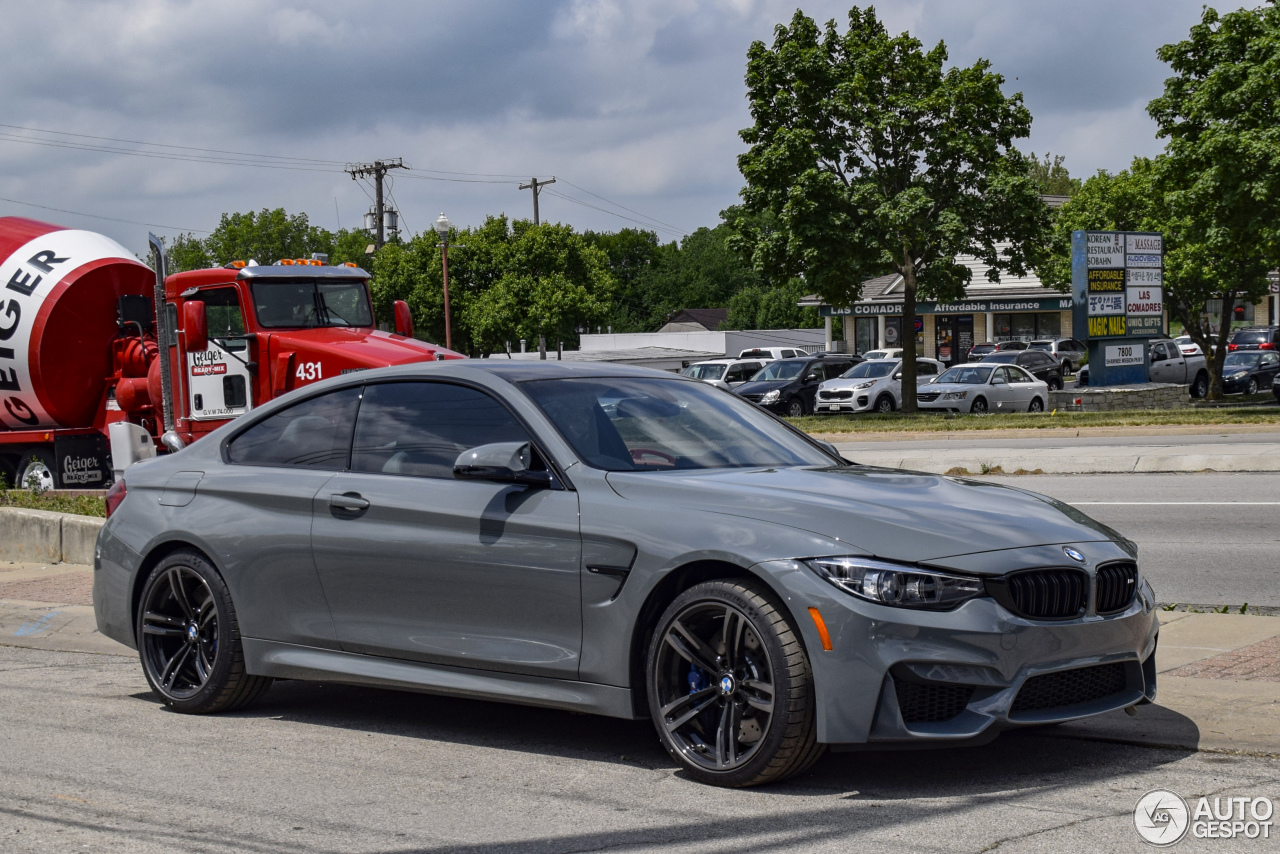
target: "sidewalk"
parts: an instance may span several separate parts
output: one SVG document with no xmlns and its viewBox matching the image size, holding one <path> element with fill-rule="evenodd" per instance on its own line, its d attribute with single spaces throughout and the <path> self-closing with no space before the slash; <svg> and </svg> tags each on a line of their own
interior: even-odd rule
<svg viewBox="0 0 1280 854">
<path fill-rule="evenodd" d="M 1053 728 L 1054 735 L 1091 740 L 1219 752 L 1280 756 L 1280 617 L 1160 611 L 1162 625 L 1157 656 L 1159 675 L 1157 703 L 1138 707 L 1136 718 L 1121 711 Z M 0 645 L 134 657 L 137 653 L 97 633 L 90 597 L 92 568 L 72 565 L 0 564 Z"/>
</svg>

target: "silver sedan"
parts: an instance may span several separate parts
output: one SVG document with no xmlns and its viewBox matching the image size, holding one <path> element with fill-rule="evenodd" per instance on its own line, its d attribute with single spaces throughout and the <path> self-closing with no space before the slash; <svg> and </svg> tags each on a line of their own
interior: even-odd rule
<svg viewBox="0 0 1280 854">
<path fill-rule="evenodd" d="M 1050 396 L 1048 385 L 1016 365 L 992 365 L 988 363 L 972 363 L 952 367 L 939 376 L 933 383 L 919 388 L 917 396 L 918 407 L 923 410 L 942 410 L 980 414 L 991 412 L 1043 412 Z"/>
</svg>

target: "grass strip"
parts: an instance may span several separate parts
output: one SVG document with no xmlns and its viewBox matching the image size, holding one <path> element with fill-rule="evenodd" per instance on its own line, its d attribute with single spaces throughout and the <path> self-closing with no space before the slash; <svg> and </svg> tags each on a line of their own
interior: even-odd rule
<svg viewBox="0 0 1280 854">
<path fill-rule="evenodd" d="M 101 496 L 61 494 L 55 491 L 40 493 L 23 489 L 0 489 L 0 507 L 12 507 L 41 510 L 97 517 L 105 517 L 105 501 Z"/>
<path fill-rule="evenodd" d="M 1008 429 L 1027 429 L 1193 425 L 1280 424 L 1280 406 L 1248 406 L 1238 407 L 1191 408 L 1172 410 L 1122 410 L 1107 412 L 1058 411 L 1041 413 L 994 413 L 983 415 L 944 413 L 869 413 L 853 415 L 809 416 L 787 420 L 809 433 L 828 434 L 871 432 L 938 433 Z"/>
</svg>

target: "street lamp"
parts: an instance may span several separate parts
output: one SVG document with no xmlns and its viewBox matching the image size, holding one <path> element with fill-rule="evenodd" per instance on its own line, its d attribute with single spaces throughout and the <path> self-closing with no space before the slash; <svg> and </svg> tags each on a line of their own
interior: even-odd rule
<svg viewBox="0 0 1280 854">
<path fill-rule="evenodd" d="M 444 306 L 445 329 L 446 335 L 446 348 L 452 350 L 451 337 L 450 305 L 449 300 L 447 255 L 448 249 L 448 235 L 452 224 L 443 212 L 434 223 L 434 227 L 441 240 Z"/>
</svg>

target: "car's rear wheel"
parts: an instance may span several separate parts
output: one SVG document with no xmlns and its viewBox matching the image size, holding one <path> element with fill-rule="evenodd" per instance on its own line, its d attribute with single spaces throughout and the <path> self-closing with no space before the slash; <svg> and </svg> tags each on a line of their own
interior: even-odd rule
<svg viewBox="0 0 1280 854">
<path fill-rule="evenodd" d="M 799 397 L 790 399 L 787 406 L 787 414 L 791 417 L 802 417 L 805 413 L 805 409 L 803 401 Z"/>
<path fill-rule="evenodd" d="M 985 414 L 988 410 L 988 404 L 984 397 L 977 397 L 971 405 L 971 413 L 978 414 Z"/>
<path fill-rule="evenodd" d="M 1060 376 L 1050 375 L 1047 381 L 1048 388 L 1052 391 L 1057 391 L 1063 389 L 1063 382 Z"/>
<path fill-rule="evenodd" d="M 732 788 L 778 781 L 808 768 L 825 749 L 816 740 L 816 715 L 812 672 L 797 631 L 770 597 L 754 583 L 720 579 L 696 585 L 678 596 L 661 616 L 649 647 L 646 672 L 650 713 L 665 748 L 689 775 L 703 782 Z"/>
<path fill-rule="evenodd" d="M 1038 397 L 1034 397 L 1031 401 L 1029 407 L 1029 412 L 1041 412 L 1044 410 L 1045 406 L 1044 402 Z"/>
<path fill-rule="evenodd" d="M 1204 373 L 1198 374 L 1195 381 L 1192 385 L 1190 392 L 1193 398 L 1201 399 L 1207 396 L 1209 387 L 1208 378 Z"/>
<path fill-rule="evenodd" d="M 148 683 L 164 704 L 177 711 L 196 714 L 226 711 L 245 705 L 258 697 L 272 682 L 271 678 L 251 675 L 245 671 L 244 656 L 234 608 L 228 588 L 212 565 L 196 551 L 182 550 L 169 555 L 154 568 L 143 589 L 136 626 L 139 653 Z"/>
<path fill-rule="evenodd" d="M 876 406 L 876 411 L 883 413 L 893 412 L 895 408 L 892 396 L 888 394 L 883 394 L 877 399 Z"/>
<path fill-rule="evenodd" d="M 1063 376 L 1068 375 L 1072 373 L 1072 365 L 1069 360 L 1064 360 L 1061 364 Z"/>
</svg>

